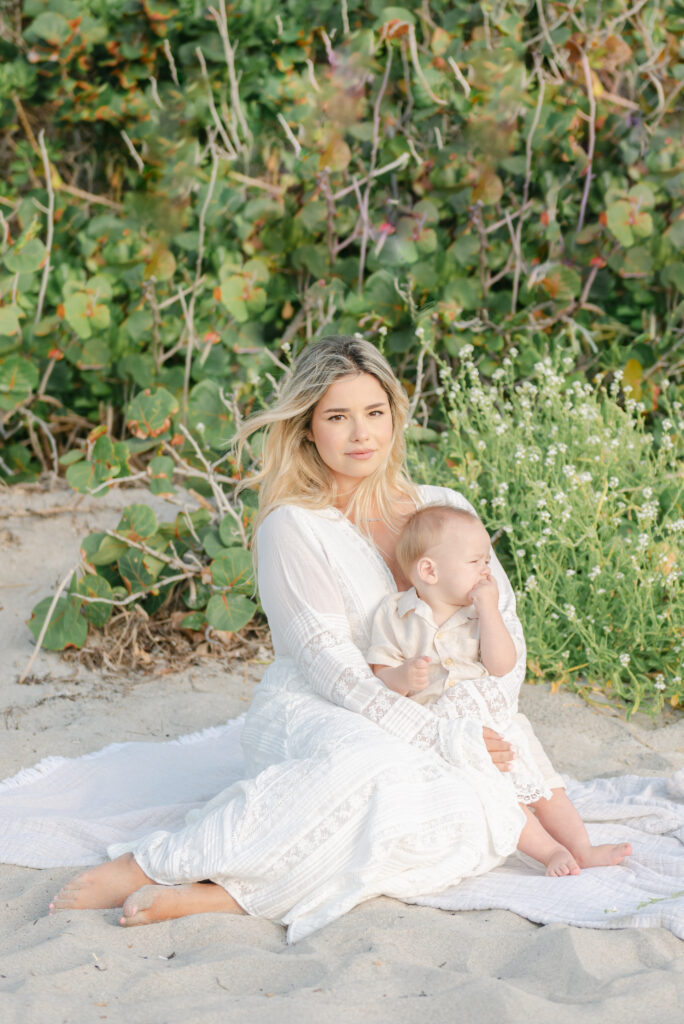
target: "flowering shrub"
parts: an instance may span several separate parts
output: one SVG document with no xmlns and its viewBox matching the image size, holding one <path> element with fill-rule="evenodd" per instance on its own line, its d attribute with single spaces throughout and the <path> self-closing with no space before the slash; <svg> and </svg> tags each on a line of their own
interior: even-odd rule
<svg viewBox="0 0 684 1024">
<path fill-rule="evenodd" d="M 627 711 L 659 712 L 667 701 L 673 708 L 684 703 L 684 597 L 682 586 L 684 495 L 681 455 L 684 445 L 684 407 L 664 394 L 669 414 L 654 435 L 643 428 L 643 406 L 632 398 L 617 373 L 610 384 L 567 378 L 549 357 L 538 362 L 529 380 L 514 382 L 511 359 L 506 359 L 490 385 L 483 382 L 466 346 L 458 372 L 443 366 L 440 389 L 450 427 L 439 440 L 439 459 L 424 456 L 422 471 L 433 482 L 444 482 L 461 490 L 473 503 L 495 539 L 497 551 L 515 587 L 528 647 L 530 676 L 569 686 L 586 696 L 599 690 L 627 706 Z M 573 360 L 565 359 L 563 370 L 569 370 Z"/>
</svg>

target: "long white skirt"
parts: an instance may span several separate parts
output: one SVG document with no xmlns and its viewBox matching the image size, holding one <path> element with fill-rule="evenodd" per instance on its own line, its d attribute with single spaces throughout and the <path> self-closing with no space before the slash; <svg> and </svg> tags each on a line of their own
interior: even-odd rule
<svg viewBox="0 0 684 1024">
<path fill-rule="evenodd" d="M 310 693 L 270 685 L 265 681 L 257 690 L 241 736 L 250 778 L 227 787 L 200 810 L 189 813 L 186 826 L 178 831 L 156 831 L 135 843 L 110 846 L 110 857 L 131 851 L 143 871 L 156 882 L 170 884 L 208 879 L 223 886 L 248 913 L 288 924 L 288 940 L 294 942 L 331 921 L 357 904 L 378 894 L 410 899 L 438 892 L 499 865 L 515 848 L 523 818 L 512 795 L 502 806 L 501 789 L 474 771 L 453 768 L 431 751 L 423 751 L 395 738 L 371 722 Z"/>
</svg>

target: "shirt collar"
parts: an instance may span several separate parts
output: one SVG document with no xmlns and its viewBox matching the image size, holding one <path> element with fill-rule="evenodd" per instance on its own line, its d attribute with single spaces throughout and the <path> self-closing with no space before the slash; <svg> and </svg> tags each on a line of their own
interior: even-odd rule
<svg viewBox="0 0 684 1024">
<path fill-rule="evenodd" d="M 455 611 L 440 627 L 436 627 L 431 607 L 418 596 L 414 586 L 400 595 L 397 604 L 397 611 L 402 618 L 411 611 L 424 618 L 434 629 L 459 626 L 473 618 L 478 618 L 473 605 L 464 606 Z"/>
</svg>

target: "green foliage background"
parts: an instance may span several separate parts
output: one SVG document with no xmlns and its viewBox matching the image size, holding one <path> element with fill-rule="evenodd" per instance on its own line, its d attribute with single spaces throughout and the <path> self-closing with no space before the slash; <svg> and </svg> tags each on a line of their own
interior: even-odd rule
<svg viewBox="0 0 684 1024">
<path fill-rule="evenodd" d="M 662 381 L 681 382 L 684 296 L 683 0 L 578 2 L 425 0 L 406 9 L 377 0 L 275 0 L 206 4 L 187 0 L 2 0 L 0 21 L 0 477 L 15 482 L 61 466 L 76 489 L 104 494 L 113 479 L 146 478 L 157 493 L 167 492 L 184 459 L 185 483 L 211 499 L 207 472 L 217 467 L 236 414 L 267 400 L 275 376 L 297 348 L 322 334 L 359 332 L 382 344 L 410 389 L 420 375 L 423 429 L 449 423 L 439 402 L 438 364 L 457 367 L 465 344 L 486 379 L 510 359 L 515 380 L 528 377 L 542 355 L 560 353 L 585 377 L 619 370 L 650 420 L 658 420 Z M 155 535 L 158 550 L 173 560 L 184 552 L 169 553 L 170 536 Z"/>
</svg>

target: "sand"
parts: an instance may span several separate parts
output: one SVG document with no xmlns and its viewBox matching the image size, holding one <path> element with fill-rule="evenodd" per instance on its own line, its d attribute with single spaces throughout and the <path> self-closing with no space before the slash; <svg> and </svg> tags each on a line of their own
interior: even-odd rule
<svg viewBox="0 0 684 1024">
<path fill-rule="evenodd" d="M 142 1024 L 208 1022 L 337 1022 L 351 1018 L 365 1024 L 385 1022 L 559 1022 L 680 1022 L 684 997 L 684 946 L 665 929 L 597 931 L 554 924 L 541 927 L 506 911 L 449 912 L 411 906 L 386 898 L 372 900 L 295 946 L 286 946 L 283 928 L 261 920 L 208 914 L 133 930 L 117 927 L 117 911 L 87 911 L 45 916 L 50 897 L 73 873 L 73 869 L 35 870 L 0 865 L 0 1021 L 85 1024 L 102 1021 Z M 222 722 L 244 711 L 263 666 L 226 657 L 165 675 L 107 677 L 45 652 L 34 662 L 31 685 L 16 683 L 34 648 L 25 622 L 35 602 L 50 593 L 78 557 L 78 541 L 91 530 L 115 526 L 123 505 L 148 499 L 146 491 L 114 493 L 99 501 L 78 497 L 58 484 L 53 490 L 26 488 L 0 491 L 0 639 L 4 655 L 0 669 L 0 779 L 50 754 L 79 755 L 115 741 L 168 738 Z M 624 773 L 664 776 L 684 765 L 684 718 L 673 713 L 657 726 L 638 716 L 627 724 L 610 708 L 594 709 L 569 692 L 525 685 L 521 703 L 559 770 L 581 779 Z M 166 507 L 170 519 L 178 509 Z"/>
</svg>

